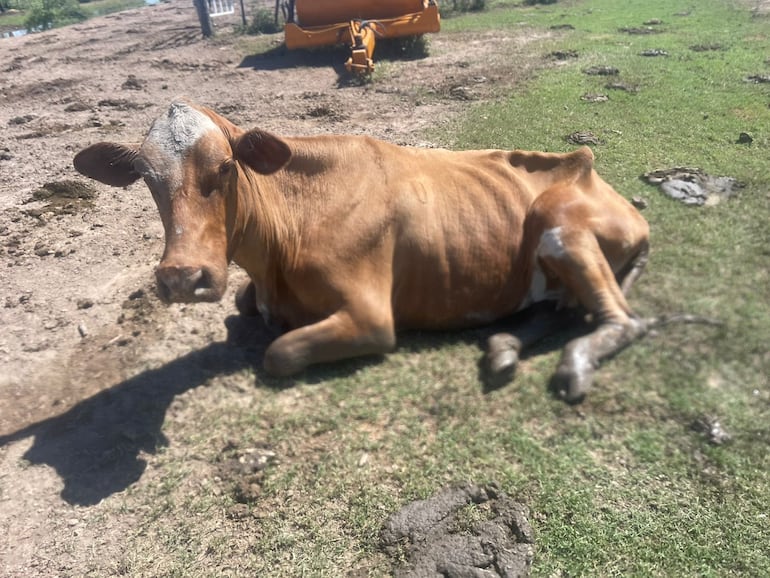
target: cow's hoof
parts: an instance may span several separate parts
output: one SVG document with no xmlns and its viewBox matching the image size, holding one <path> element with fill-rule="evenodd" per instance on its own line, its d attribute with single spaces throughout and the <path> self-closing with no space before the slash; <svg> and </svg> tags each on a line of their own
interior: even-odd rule
<svg viewBox="0 0 770 578">
<path fill-rule="evenodd" d="M 250 279 L 242 283 L 236 293 L 235 300 L 235 304 L 237 309 L 242 316 L 253 317 L 259 315 L 256 299 L 256 289 L 253 282 Z"/>
<path fill-rule="evenodd" d="M 279 338 L 269 346 L 264 355 L 263 364 L 264 369 L 271 375 L 275 377 L 290 377 L 300 372 L 306 368 L 308 364 L 305 360 L 293 347 L 289 346 Z"/>
<path fill-rule="evenodd" d="M 487 377 L 486 389 L 493 390 L 502 387 L 513 381 L 519 359 L 519 349 L 521 345 L 518 339 L 512 335 L 502 333 L 491 336 L 488 341 L 488 347 L 486 363 Z"/>
<path fill-rule="evenodd" d="M 582 372 L 576 371 L 562 364 L 553 375 L 550 382 L 550 388 L 555 396 L 569 404 L 577 404 L 582 402 L 590 389 L 592 380 L 591 375 L 586 372 Z"/>
</svg>

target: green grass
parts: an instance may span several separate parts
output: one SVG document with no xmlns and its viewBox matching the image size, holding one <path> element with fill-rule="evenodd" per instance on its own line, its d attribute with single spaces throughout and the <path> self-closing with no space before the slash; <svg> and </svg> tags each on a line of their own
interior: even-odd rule
<svg viewBox="0 0 770 578">
<path fill-rule="evenodd" d="M 639 195 L 649 202 L 644 214 L 651 223 L 653 251 L 648 270 L 631 293 L 631 304 L 643 315 L 687 311 L 724 320 L 724 329 L 672 326 L 630 348 L 600 369 L 592 395 L 578 408 L 566 406 L 546 394 L 547 377 L 555 367 L 563 340 L 555 339 L 522 363 L 514 385 L 484 395 L 475 366 L 481 354 L 476 334 L 404 336 L 398 351 L 377 364 L 354 361 L 313 370 L 289 389 L 257 388 L 245 396 L 236 392 L 244 375 L 216 378 L 217 397 L 187 395 L 178 401 L 195 420 L 170 420 L 163 432 L 177 442 L 154 457 L 142 489 L 148 493 L 146 523 L 125 539 L 144 554 L 116 560 L 116 572 L 138 575 L 198 576 L 215 566 L 225 575 L 336 576 L 355 569 L 362 575 L 387 576 L 391 564 L 377 549 L 383 519 L 408 501 L 430 495 L 450 483 L 497 481 L 505 492 L 528 503 L 536 536 L 535 576 L 770 576 L 770 233 L 770 87 L 743 82 L 746 75 L 769 72 L 770 21 L 724 0 L 587 0 L 527 8 L 497 1 L 488 11 L 444 20 L 444 31 L 549 27 L 570 22 L 576 30 L 557 33 L 537 48 L 545 54 L 558 49 L 576 49 L 578 59 L 549 67 L 503 101 L 477 106 L 447 131 L 430 135 L 456 148 L 492 147 L 570 150 L 564 136 L 576 130 L 591 130 L 606 142 L 595 147 L 598 171 L 625 196 Z M 747 184 L 738 197 L 713 207 L 685 207 L 638 179 L 645 171 L 674 165 L 698 166 L 711 173 L 734 176 Z M 215 468 L 228 438 L 244 448 L 267 443 L 279 457 L 266 471 L 260 497 L 245 504 L 246 511 L 233 516 L 234 494 Z M 598 64 L 617 66 L 622 81 L 639 86 L 634 94 L 603 89 L 607 79 L 584 75 L 581 69 Z M 716 415 L 733 439 L 716 447 L 691 425 L 704 415 Z M 660 34 L 636 37 L 618 31 L 655 18 L 663 20 Z M 609 102 L 590 104 L 579 99 L 586 92 L 608 92 Z M 638 54 L 649 47 L 667 50 L 669 57 L 645 58 Z M 724 50 L 695 52 L 689 46 L 716 43 Z M 735 144 L 742 130 L 754 135 L 752 145 Z"/>
<path fill-rule="evenodd" d="M 145 6 L 145 0 L 93 0 L 86 3 L 78 3 L 79 10 L 88 18 L 105 15 L 130 9 Z M 35 4 L 30 0 L 19 0 L 13 3 L 13 8 L 19 10 L 19 12 L 8 14 L 0 14 L 0 25 L 5 29 L 24 28 L 26 19 L 28 16 L 29 9 Z"/>
<path fill-rule="evenodd" d="M 769 72 L 770 21 L 730 2 L 623 2 L 596 0 L 525 10 L 498 10 L 449 22 L 454 29 L 493 25 L 543 27 L 567 23 L 576 27 L 543 46 L 544 53 L 559 49 L 577 50 L 578 59 L 542 72 L 527 87 L 503 102 L 477 108 L 441 138 L 457 148 L 495 147 L 570 150 L 564 136 L 576 130 L 590 130 L 606 142 L 594 148 L 598 170 L 626 196 L 639 195 L 650 203 L 644 214 L 651 223 L 653 251 L 648 271 L 633 292 L 632 303 L 644 313 L 687 311 L 717 317 L 727 323 L 724 332 L 675 327 L 629 350 L 606 367 L 600 380 L 612 390 L 596 392 L 581 423 L 554 423 L 558 441 L 552 445 L 531 429 L 522 434 L 530 460 L 524 470 L 533 473 L 513 486 L 531 496 L 533 509 L 545 517 L 534 521 L 538 536 L 537 575 L 560 571 L 580 575 L 765 575 L 769 573 L 767 504 L 770 500 L 769 418 L 770 332 L 770 235 L 766 225 L 770 216 L 770 89 L 743 81 L 749 75 Z M 748 185 L 738 197 L 714 208 L 682 207 L 638 179 L 645 171 L 678 165 L 697 166 L 713 174 L 734 176 Z M 723 447 L 706 446 L 687 426 L 700 414 L 717 414 L 734 435 L 733 443 Z M 605 89 L 607 78 L 585 75 L 582 70 L 595 64 L 618 67 L 620 80 L 639 89 L 635 94 Z M 622 27 L 638 27 L 654 17 L 663 21 L 660 33 L 641 36 L 619 32 Z M 585 93 L 608 93 L 610 101 L 590 104 L 579 99 Z M 638 53 L 651 47 L 668 51 L 669 57 L 647 58 Z M 690 46 L 720 43 L 722 50 L 695 52 Z M 751 146 L 735 143 L 740 131 L 754 135 Z M 543 406 L 543 419 L 552 420 L 555 414 Z M 689 9 L 690 16 L 674 16 Z"/>
<path fill-rule="evenodd" d="M 80 5 L 81 10 L 89 17 L 102 16 L 116 12 L 145 6 L 145 0 L 94 0 Z"/>
</svg>

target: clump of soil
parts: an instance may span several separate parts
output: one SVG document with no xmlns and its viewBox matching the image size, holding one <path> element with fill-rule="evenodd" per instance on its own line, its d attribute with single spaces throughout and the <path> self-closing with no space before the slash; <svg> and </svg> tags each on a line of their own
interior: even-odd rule
<svg viewBox="0 0 770 578">
<path fill-rule="evenodd" d="M 396 562 L 395 576 L 416 578 L 442 576 L 449 578 L 477 576 L 506 578 L 529 575 L 533 554 L 533 533 L 528 521 L 528 508 L 510 498 L 495 488 L 467 484 L 459 487 L 447 489 L 427 499 L 412 502 L 388 518 L 383 527 L 381 541 L 383 550 L 395 560 L 406 560 L 405 564 Z"/>
<path fill-rule="evenodd" d="M 718 418 L 712 415 L 701 415 L 691 425 L 691 429 L 703 435 L 711 445 L 722 445 L 731 440 L 731 435 L 726 431 Z"/>
<path fill-rule="evenodd" d="M 724 45 L 717 43 L 711 43 L 707 44 L 702 44 L 692 45 L 688 48 L 695 52 L 720 51 L 724 50 Z"/>
<path fill-rule="evenodd" d="M 64 180 L 45 183 L 42 187 L 32 193 L 32 200 L 46 203 L 43 207 L 27 210 L 25 213 L 36 218 L 45 213 L 52 213 L 56 215 L 66 214 L 71 215 L 92 207 L 97 195 L 95 188 L 90 184 L 86 182 L 71 180 Z"/>
<path fill-rule="evenodd" d="M 583 73 L 588 75 L 595 76 L 615 76 L 619 74 L 619 68 L 608 66 L 601 65 L 597 66 L 593 66 L 583 69 Z"/>
<path fill-rule="evenodd" d="M 650 26 L 646 26 L 642 27 L 625 27 L 619 28 L 619 31 L 627 34 L 634 35 L 643 35 L 656 34 L 661 32 L 661 30 L 654 28 Z"/>
<path fill-rule="evenodd" d="M 235 501 L 240 504 L 252 503 L 262 495 L 262 486 L 265 470 L 276 461 L 276 453 L 267 446 L 250 448 L 241 448 L 237 442 L 231 440 L 223 449 L 220 456 L 219 471 L 219 479 L 228 481 L 231 486 L 230 491 Z"/>
</svg>

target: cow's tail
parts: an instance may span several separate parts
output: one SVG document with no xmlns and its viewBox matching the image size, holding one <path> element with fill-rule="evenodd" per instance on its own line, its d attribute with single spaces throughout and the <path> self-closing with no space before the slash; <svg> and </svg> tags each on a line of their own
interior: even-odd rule
<svg viewBox="0 0 770 578">
<path fill-rule="evenodd" d="M 653 317 L 643 319 L 642 321 L 647 333 L 654 330 L 668 325 L 677 324 L 699 324 L 717 327 L 723 327 L 724 323 L 717 319 L 689 314 L 672 314 Z"/>
</svg>

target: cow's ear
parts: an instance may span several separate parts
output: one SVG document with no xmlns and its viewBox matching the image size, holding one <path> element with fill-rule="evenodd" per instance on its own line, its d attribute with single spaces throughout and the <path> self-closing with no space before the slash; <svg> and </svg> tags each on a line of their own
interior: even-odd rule
<svg viewBox="0 0 770 578">
<path fill-rule="evenodd" d="M 73 159 L 74 166 L 77 171 L 86 176 L 106 184 L 117 187 L 125 187 L 139 179 L 141 175 L 134 169 L 134 161 L 138 154 L 139 147 L 106 142 L 102 142 L 93 145 L 79 152 Z"/>
<path fill-rule="evenodd" d="M 236 158 L 240 160 L 257 172 L 263 174 L 271 174 L 284 167 L 289 161 L 292 155 L 290 148 L 283 140 L 269 133 L 254 128 L 240 136 L 235 144 L 234 150 Z"/>
</svg>

